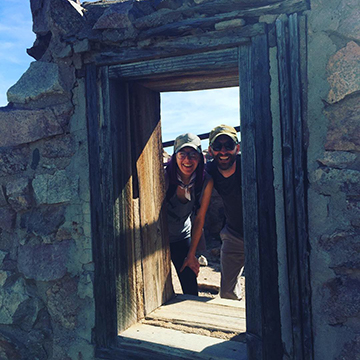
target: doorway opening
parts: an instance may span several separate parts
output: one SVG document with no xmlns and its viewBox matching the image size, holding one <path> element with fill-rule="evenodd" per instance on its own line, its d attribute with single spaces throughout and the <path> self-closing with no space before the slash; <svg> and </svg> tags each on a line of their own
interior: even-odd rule
<svg viewBox="0 0 360 360">
<path fill-rule="evenodd" d="M 162 139 L 164 147 L 164 166 L 173 153 L 173 141 L 178 135 L 189 132 L 200 136 L 205 163 L 212 160 L 208 152 L 208 135 L 212 128 L 221 124 L 227 124 L 239 128 L 239 87 L 234 87 L 203 90 L 161 93 L 161 117 Z M 197 249 L 197 255 L 201 265 L 198 279 L 199 295 L 214 297 L 219 294 L 220 278 L 220 252 L 221 242 L 219 234 L 225 221 L 222 199 L 214 188 L 207 214 L 202 237 Z M 172 278 L 175 294 L 181 294 L 182 290 L 172 263 Z M 237 133 L 240 138 L 240 132 Z"/>
</svg>

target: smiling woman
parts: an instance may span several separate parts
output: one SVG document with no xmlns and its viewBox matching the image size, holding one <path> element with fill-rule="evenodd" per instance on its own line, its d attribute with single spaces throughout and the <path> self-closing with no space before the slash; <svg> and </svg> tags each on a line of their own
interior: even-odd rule
<svg viewBox="0 0 360 360">
<path fill-rule="evenodd" d="M 6 93 L 9 88 L 16 83 L 21 76 L 27 69 L 32 59 L 26 53 L 26 49 L 32 46 L 35 36 L 32 32 L 32 20 L 30 8 L 30 1 L 27 1 L 24 7 L 24 0 L 4 0 L 0 2 L 0 63 L 0 106 L 7 106 L 7 100 Z"/>
</svg>

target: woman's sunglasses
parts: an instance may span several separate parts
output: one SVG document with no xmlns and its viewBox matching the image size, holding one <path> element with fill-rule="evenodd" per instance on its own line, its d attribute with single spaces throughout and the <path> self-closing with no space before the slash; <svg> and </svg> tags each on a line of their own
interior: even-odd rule
<svg viewBox="0 0 360 360">
<path fill-rule="evenodd" d="M 230 140 L 224 143 L 218 142 L 215 141 L 211 146 L 211 148 L 215 151 L 221 151 L 224 146 L 225 150 L 230 151 L 234 150 L 234 149 L 236 145 L 234 141 Z"/>
</svg>

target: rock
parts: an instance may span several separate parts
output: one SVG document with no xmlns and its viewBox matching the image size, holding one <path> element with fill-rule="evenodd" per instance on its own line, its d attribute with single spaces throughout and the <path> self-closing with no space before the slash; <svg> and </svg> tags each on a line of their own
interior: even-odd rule
<svg viewBox="0 0 360 360">
<path fill-rule="evenodd" d="M 35 208 L 33 211 L 23 214 L 20 221 L 20 226 L 22 229 L 26 229 L 27 233 L 30 233 L 41 236 L 48 236 L 52 234 L 56 234 L 59 228 L 65 221 L 65 207 L 51 206 L 44 206 L 46 207 Z M 72 237 L 68 237 L 65 239 L 69 239 Z"/>
<path fill-rule="evenodd" d="M 33 20 L 33 32 L 40 35 L 44 35 L 50 32 L 49 17 L 48 19 L 47 13 L 49 8 L 50 0 L 30 0 L 30 4 Z"/>
<path fill-rule="evenodd" d="M 323 310 L 327 317 L 327 320 L 330 325 L 343 325 L 347 322 L 349 318 L 355 318 L 360 316 L 360 279 L 341 278 L 339 277 L 326 282 L 324 285 L 325 296 L 323 306 Z"/>
<path fill-rule="evenodd" d="M 0 148 L 0 176 L 13 175 L 22 172 L 26 170 L 30 162 L 31 157 L 29 148 L 27 145 L 20 148 Z M 0 120 L 1 118 L 1 111 L 0 113 Z M 0 138 L 2 136 L 0 133 Z M 1 129 L 1 122 L 0 127 Z"/>
<path fill-rule="evenodd" d="M 41 175 L 37 175 L 32 182 L 36 200 L 38 204 L 51 204 L 67 202 L 74 198 L 78 193 L 78 187 L 79 177 L 75 176 L 71 178 L 68 177 L 65 170 L 59 170 L 53 175 L 47 174 Z"/>
<path fill-rule="evenodd" d="M 70 101 L 68 102 L 51 108 L 51 109 L 56 117 L 57 120 L 62 128 L 66 129 L 70 121 L 72 115 L 74 111 L 74 107 Z"/>
<path fill-rule="evenodd" d="M 50 31 L 55 32 L 57 31 L 63 34 L 73 35 L 77 33 L 85 23 L 85 20 L 83 16 L 83 9 L 78 1 L 68 0 L 30 0 L 32 14 L 33 16 L 33 31 L 37 34 L 43 35 Z"/>
<path fill-rule="evenodd" d="M 26 50 L 28 54 L 36 60 L 40 60 L 46 52 L 50 44 L 51 39 L 53 34 L 49 31 L 43 35 L 37 34 L 36 39 L 32 47 Z"/>
<path fill-rule="evenodd" d="M 325 147 L 325 150 L 350 151 L 360 151 L 360 123 L 358 119 L 360 118 L 360 106 L 359 95 L 345 100 L 338 104 L 327 107 L 324 112 L 328 119 L 329 123 Z"/>
<path fill-rule="evenodd" d="M 67 276 L 63 279 L 59 281 L 49 289 L 46 293 L 48 300 L 48 308 L 53 321 L 57 323 L 67 330 L 71 330 L 75 328 L 77 323 L 77 317 L 79 304 L 79 300 L 77 297 L 78 278 L 72 278 Z"/>
<path fill-rule="evenodd" d="M 6 111 L 0 111 L 0 147 L 7 147 L 34 142 L 36 140 L 54 135 L 62 134 L 63 130 L 54 115 L 52 111 L 48 109 L 44 110 L 16 110 L 8 112 Z M 13 153 L 16 153 L 14 149 Z"/>
<path fill-rule="evenodd" d="M 32 197 L 30 193 L 29 182 L 29 178 L 19 178 L 14 180 L 6 185 L 6 193 L 8 198 L 8 202 L 15 211 L 19 211 L 29 209 L 32 204 Z"/>
<path fill-rule="evenodd" d="M 84 39 L 84 40 L 78 42 L 74 44 L 73 49 L 75 53 L 81 53 L 90 51 L 90 44 L 88 39 Z"/>
<path fill-rule="evenodd" d="M 116 3 L 112 5 L 102 14 L 94 25 L 93 29 L 97 30 L 112 29 L 126 29 L 128 30 L 133 27 L 133 24 L 135 20 L 149 14 L 154 10 L 148 2 L 129 1 L 124 1 L 126 2 Z"/>
<path fill-rule="evenodd" d="M 80 4 L 72 0 L 52 0 L 51 5 L 49 9 L 50 14 L 53 25 L 52 31 L 59 31 L 59 33 L 68 36 L 75 35 L 86 25 L 86 21 L 83 14 L 84 10 Z"/>
<path fill-rule="evenodd" d="M 3 207 L 5 208 L 0 208 L 0 234 L 2 230 L 8 231 L 8 232 L 12 231 L 15 225 L 16 216 L 16 212 L 11 209 L 8 207 Z"/>
<path fill-rule="evenodd" d="M 75 143 L 74 138 L 70 135 L 65 135 L 64 137 L 51 139 L 52 140 L 45 141 L 42 153 L 42 156 L 46 158 L 50 158 L 71 157 L 75 152 Z"/>
<path fill-rule="evenodd" d="M 327 166 L 340 169 L 343 169 L 351 167 L 355 162 L 357 159 L 357 155 L 353 153 L 342 151 L 327 151 L 326 153 L 325 151 L 323 158 L 318 160 L 321 164 Z"/>
<path fill-rule="evenodd" d="M 29 332 L 31 331 L 37 319 L 39 312 L 44 306 L 40 300 L 36 298 L 31 297 L 21 303 L 14 314 L 13 319 L 13 323 L 18 326 L 23 330 Z"/>
<path fill-rule="evenodd" d="M 5 360 L 22 360 L 23 358 L 20 351 L 19 350 L 16 345 L 16 341 L 13 340 L 15 339 L 8 339 L 4 334 L 0 334 L 0 359 Z"/>
<path fill-rule="evenodd" d="M 13 324 L 13 318 L 20 305 L 25 301 L 29 299 L 29 297 L 26 293 L 25 281 L 21 277 L 17 278 L 11 278 L 9 277 L 4 285 L 0 289 L 0 324 Z"/>
<path fill-rule="evenodd" d="M 9 102 L 22 105 L 25 105 L 31 102 L 35 102 L 37 107 L 44 107 L 51 106 L 65 102 L 70 98 L 70 95 L 64 88 L 60 74 L 59 68 L 57 64 L 44 62 L 32 62 L 29 68 L 21 77 L 16 84 L 9 89 L 7 93 L 7 97 Z"/>
<path fill-rule="evenodd" d="M 0 185 L 0 207 L 1 207 L 7 204 L 7 203 L 3 190 L 3 189 Z"/>
<path fill-rule="evenodd" d="M 67 273 L 67 267 L 66 265 L 68 260 L 72 242 L 70 241 L 65 241 L 53 244 L 29 245 L 20 246 L 18 250 L 18 267 L 20 272 L 28 279 L 33 279 L 39 281 L 50 281 L 62 278 Z"/>
<path fill-rule="evenodd" d="M 208 262 L 205 256 L 203 255 L 201 255 L 198 259 L 200 265 L 203 266 L 207 266 L 208 264 Z"/>
<path fill-rule="evenodd" d="M 320 240 L 319 244 L 321 247 L 323 249 L 329 253 L 331 260 L 329 263 L 329 267 L 333 268 L 338 273 L 347 273 L 347 269 L 351 272 L 355 270 L 360 271 L 360 234 L 350 230 L 348 231 L 336 231 L 330 235 L 323 235 Z"/>
<path fill-rule="evenodd" d="M 340 191 L 344 192 L 348 197 L 357 197 L 360 193 L 360 172 L 356 170 L 341 169 L 343 170 L 329 168 L 331 169 L 318 169 L 311 175 L 310 180 L 312 184 L 312 187 L 324 195 L 332 195 Z"/>
<path fill-rule="evenodd" d="M 353 0 L 353 5 L 351 6 L 349 1 L 342 3 L 341 1 L 339 4 L 338 13 L 344 14 L 344 12 L 348 12 L 346 17 L 344 16 L 340 23 L 339 28 L 338 26 L 337 32 L 345 39 L 355 39 L 356 41 L 360 41 L 360 22 L 359 24 L 360 13 L 359 4 L 357 0 Z"/>
<path fill-rule="evenodd" d="M 328 63 L 327 70 L 329 75 L 328 80 L 330 86 L 330 90 L 327 99 L 328 103 L 335 103 L 349 95 L 360 90 L 360 78 L 358 75 L 360 72 L 360 46 L 353 41 L 350 41 L 346 46 L 338 51 L 335 55 L 331 57 Z"/>
<path fill-rule="evenodd" d="M 360 335 L 356 334 L 354 338 L 349 341 L 346 342 L 340 354 L 335 360 L 347 360 L 356 359 L 356 360 L 360 357 L 357 356 L 360 354 Z"/>
</svg>

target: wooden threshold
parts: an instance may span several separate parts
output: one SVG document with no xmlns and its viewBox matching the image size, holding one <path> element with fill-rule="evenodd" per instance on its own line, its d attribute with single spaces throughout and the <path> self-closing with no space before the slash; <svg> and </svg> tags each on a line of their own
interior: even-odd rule
<svg viewBox="0 0 360 360">
<path fill-rule="evenodd" d="M 227 300 L 218 298 L 198 297 L 186 295 L 177 295 L 176 297 L 152 312 L 143 321 L 132 326 L 119 335 L 119 347 L 128 354 L 133 353 L 136 360 L 136 354 L 150 358 L 167 359 L 228 359 L 247 360 L 245 337 L 246 326 L 244 301 Z"/>
</svg>

